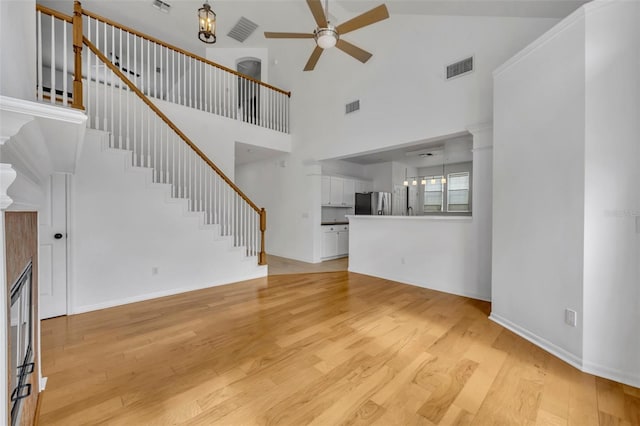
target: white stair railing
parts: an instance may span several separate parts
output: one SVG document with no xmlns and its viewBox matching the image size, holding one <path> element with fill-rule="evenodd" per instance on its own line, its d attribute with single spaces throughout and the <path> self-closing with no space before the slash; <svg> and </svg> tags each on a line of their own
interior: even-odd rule
<svg viewBox="0 0 640 426">
<path fill-rule="evenodd" d="M 122 25 L 83 9 L 85 36 L 145 94 L 149 97 L 163 100 L 282 132 L 289 133 L 289 103 L 290 93 L 247 76 Z"/>
<path fill-rule="evenodd" d="M 88 75 L 84 95 L 90 127 L 110 133 L 109 147 L 133 151 L 132 166 L 153 168 L 153 182 L 170 184 L 172 197 L 189 199 L 189 211 L 204 212 L 205 224 L 218 224 L 223 236 L 233 236 L 235 246 L 245 248 L 247 256 L 258 256 L 261 265 L 265 263 L 263 236 L 266 223 L 266 213 L 251 201 L 140 91 L 117 66 L 113 64 L 86 37 L 82 40 L 87 48 L 83 53 L 87 64 L 87 70 L 97 70 L 96 75 Z"/>
<path fill-rule="evenodd" d="M 189 210 L 204 213 L 205 223 L 219 225 L 221 234 L 233 237 L 234 245 L 246 249 L 246 256 L 257 256 L 259 265 L 266 264 L 264 233 L 266 229 L 266 211 L 258 207 L 179 129 L 158 108 L 144 93 L 166 98 L 170 94 L 182 100 L 184 105 L 202 107 L 237 118 L 236 100 L 251 90 L 263 90 L 267 85 L 251 82 L 254 88 L 242 87 L 242 76 L 224 71 L 208 70 L 202 64 L 198 65 L 206 79 L 215 82 L 203 96 L 197 95 L 203 87 L 195 84 L 197 74 L 187 73 L 187 80 L 181 85 L 191 87 L 187 93 L 171 87 L 170 80 L 141 78 L 135 70 L 170 63 L 136 61 L 126 58 L 150 58 L 152 54 L 169 57 L 167 45 L 147 39 L 118 27 L 112 23 L 86 16 L 86 36 L 83 36 L 83 11 L 79 2 L 74 2 L 74 16 L 68 16 L 40 5 L 36 6 L 37 32 L 37 100 L 68 105 L 80 109 L 86 108 L 88 127 L 108 132 L 110 147 L 132 151 L 132 166 L 152 168 L 153 182 L 171 184 L 171 196 L 188 200 Z M 281 91 L 265 97 L 278 105 L 278 114 L 263 109 L 261 119 L 273 124 L 281 131 L 288 131 L 288 94 Z M 154 44 L 154 50 L 144 50 L 145 39 L 147 45 Z M 286 95 L 286 102 L 275 96 Z M 271 114 L 279 118 L 271 123 L 271 118 Z M 112 52 L 111 59 L 104 54 L 108 51 Z M 236 87 L 242 90 L 225 90 Z M 241 119 L 251 120 L 243 115 Z"/>
</svg>

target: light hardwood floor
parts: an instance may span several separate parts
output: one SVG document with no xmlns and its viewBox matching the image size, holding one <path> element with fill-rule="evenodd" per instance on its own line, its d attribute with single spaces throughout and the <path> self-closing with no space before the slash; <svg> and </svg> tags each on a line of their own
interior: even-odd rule
<svg viewBox="0 0 640 426">
<path fill-rule="evenodd" d="M 279 275 L 75 316 L 50 319 L 42 323 L 43 372 L 49 379 L 41 407 L 40 425 L 116 424 L 121 425 L 164 424 L 223 425 L 279 424 L 446 425 L 640 425 L 640 389 L 584 374 L 487 319 L 490 308 L 487 303 L 346 272 L 297 275 Z"/>
<path fill-rule="evenodd" d="M 296 274 L 314 273 L 321 272 L 326 272 L 347 271 L 348 267 L 348 257 L 339 258 L 318 263 L 309 263 L 267 254 L 268 266 L 269 275 Z"/>
</svg>

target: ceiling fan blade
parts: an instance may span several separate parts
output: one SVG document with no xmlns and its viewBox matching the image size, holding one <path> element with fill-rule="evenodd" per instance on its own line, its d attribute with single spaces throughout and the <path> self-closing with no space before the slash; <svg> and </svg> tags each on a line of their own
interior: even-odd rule
<svg viewBox="0 0 640 426">
<path fill-rule="evenodd" d="M 299 39 L 314 38 L 314 34 L 312 33 L 299 33 L 277 32 L 265 32 L 264 34 L 265 38 L 282 38 Z"/>
<path fill-rule="evenodd" d="M 389 14 L 385 4 L 383 4 L 339 25 L 336 29 L 339 34 L 342 35 L 347 33 L 372 24 L 388 18 Z"/>
<path fill-rule="evenodd" d="M 323 51 L 323 49 L 317 46 L 316 46 L 311 55 L 306 65 L 305 66 L 304 71 L 310 71 L 314 69 L 319 59 L 319 58 Z"/>
<path fill-rule="evenodd" d="M 318 27 L 323 28 L 327 27 L 327 20 L 322 5 L 321 0 L 307 0 L 307 3 L 313 15 Z"/>
<path fill-rule="evenodd" d="M 344 39 L 339 39 L 336 44 L 336 47 L 346 53 L 363 63 L 367 62 L 372 56 L 372 54 L 350 43 L 343 40 Z"/>
</svg>

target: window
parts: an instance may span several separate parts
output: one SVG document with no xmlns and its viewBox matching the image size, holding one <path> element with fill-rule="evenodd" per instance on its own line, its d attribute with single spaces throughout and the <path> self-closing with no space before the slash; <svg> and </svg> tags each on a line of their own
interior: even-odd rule
<svg viewBox="0 0 640 426">
<path fill-rule="evenodd" d="M 426 182 L 424 196 L 424 213 L 435 212 L 442 212 L 444 204 L 444 186 L 441 181 L 443 176 L 431 176 L 426 178 Z"/>
<path fill-rule="evenodd" d="M 454 172 L 446 174 L 446 182 L 442 183 L 443 175 L 425 176 L 423 212 L 427 214 L 440 213 L 452 213 L 467 214 L 471 212 L 470 193 L 470 171 L 463 171 L 461 172 Z"/>
<path fill-rule="evenodd" d="M 469 212 L 469 172 L 461 172 L 459 173 L 449 173 L 447 181 L 447 211 L 452 212 Z"/>
</svg>

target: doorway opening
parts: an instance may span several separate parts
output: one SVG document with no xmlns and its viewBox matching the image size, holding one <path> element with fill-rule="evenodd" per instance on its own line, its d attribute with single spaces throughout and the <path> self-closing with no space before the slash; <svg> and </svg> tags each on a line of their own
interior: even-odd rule
<svg viewBox="0 0 640 426">
<path fill-rule="evenodd" d="M 241 111 L 243 121 L 257 124 L 260 116 L 260 86 L 262 65 L 260 59 L 256 58 L 244 58 L 239 60 L 236 64 L 237 71 L 250 78 L 238 77 L 238 107 Z"/>
</svg>

